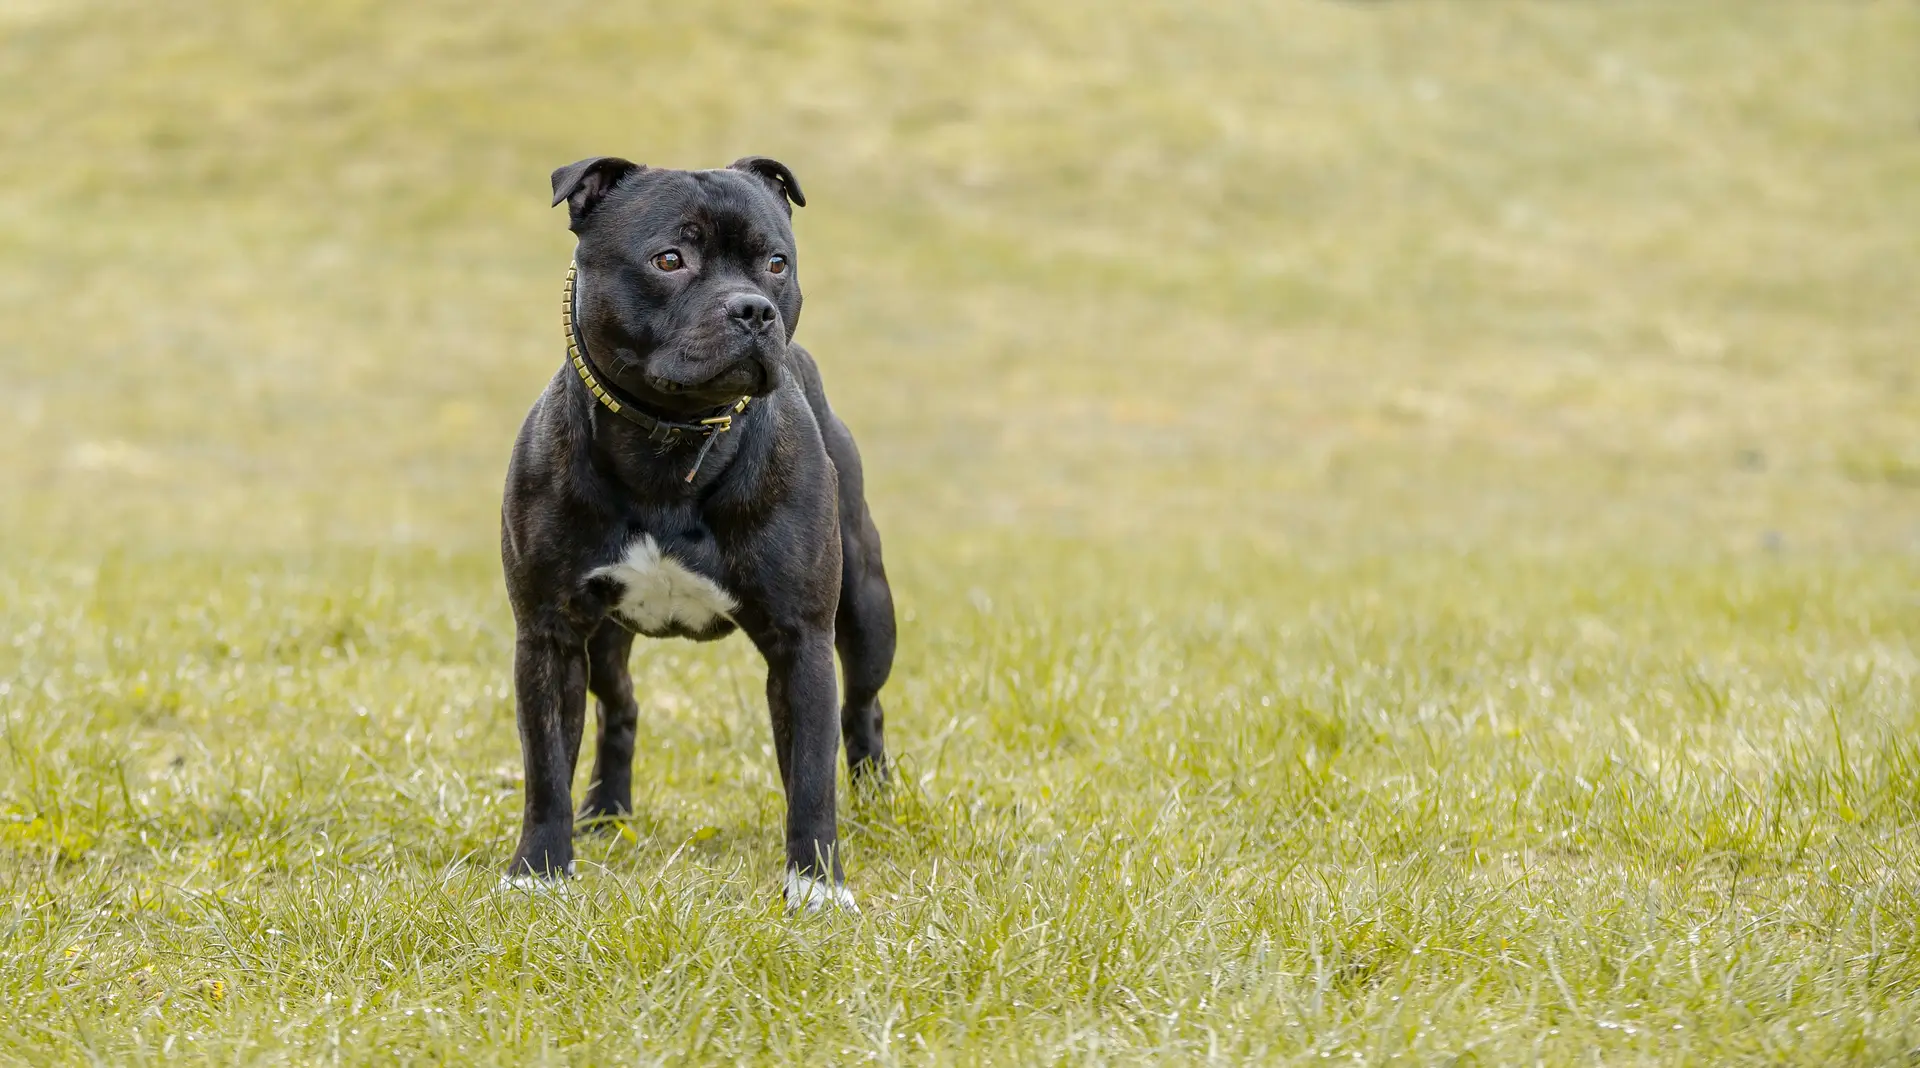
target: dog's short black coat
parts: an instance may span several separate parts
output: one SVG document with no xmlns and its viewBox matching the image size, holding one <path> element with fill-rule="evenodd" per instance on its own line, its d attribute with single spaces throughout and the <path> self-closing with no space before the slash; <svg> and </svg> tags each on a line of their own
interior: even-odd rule
<svg viewBox="0 0 1920 1068">
<path fill-rule="evenodd" d="M 786 889 L 789 907 L 847 904 L 836 829 L 835 768 L 841 737 L 856 781 L 886 778 L 879 690 L 888 678 L 895 645 L 895 619 L 877 531 L 864 500 L 860 459 L 851 434 L 829 409 L 815 361 L 791 340 L 802 304 L 790 215 L 805 198 L 788 167 L 756 156 L 718 170 L 676 172 L 599 156 L 554 171 L 554 204 L 566 201 L 577 242 L 576 327 L 592 372 L 657 418 L 690 423 L 745 395 L 753 398 L 686 480 L 702 442 L 698 438 L 664 446 L 597 402 L 570 363 L 555 374 L 527 417 L 513 449 L 503 503 L 502 556 L 517 628 L 514 671 L 526 790 L 522 829 L 509 877 L 560 878 L 572 869 L 574 815 L 570 790 L 589 690 L 598 699 L 599 729 L 582 819 L 629 813 L 637 711 L 627 663 L 634 632 L 708 640 L 743 630 L 765 657 L 774 749 L 787 796 Z M 846 680 L 845 702 L 837 704 L 833 656 L 837 646 Z"/>
</svg>

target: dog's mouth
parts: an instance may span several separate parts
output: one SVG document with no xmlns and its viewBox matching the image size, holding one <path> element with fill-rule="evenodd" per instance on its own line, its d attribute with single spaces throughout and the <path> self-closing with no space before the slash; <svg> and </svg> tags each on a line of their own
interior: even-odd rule
<svg viewBox="0 0 1920 1068">
<path fill-rule="evenodd" d="M 735 397 L 745 395 L 758 395 L 766 392 L 766 377 L 756 363 L 729 369 L 707 380 L 695 383 L 685 383 L 650 373 L 644 377 L 649 386 L 658 392 L 672 396 L 683 396 L 696 399 L 711 396 Z"/>
<path fill-rule="evenodd" d="M 761 396 L 771 391 L 776 381 L 773 356 L 756 348 L 723 360 L 714 360 L 677 353 L 656 352 L 646 363 L 646 370 L 637 377 L 651 390 L 662 395 L 690 401 L 710 401 L 715 403 L 743 396 Z"/>
</svg>

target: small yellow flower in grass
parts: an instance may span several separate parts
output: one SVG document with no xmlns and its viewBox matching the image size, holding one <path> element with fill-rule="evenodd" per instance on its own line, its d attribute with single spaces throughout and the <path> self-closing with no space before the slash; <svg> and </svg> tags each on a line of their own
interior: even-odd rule
<svg viewBox="0 0 1920 1068">
<path fill-rule="evenodd" d="M 64 957 L 69 960 L 73 959 L 79 956 L 83 951 L 81 946 L 75 945 L 67 948 L 64 952 Z"/>
<path fill-rule="evenodd" d="M 220 1002 L 225 998 L 226 988 L 224 981 L 219 979 L 215 979 L 208 982 L 206 989 L 206 993 L 209 999 L 214 1002 Z"/>
</svg>

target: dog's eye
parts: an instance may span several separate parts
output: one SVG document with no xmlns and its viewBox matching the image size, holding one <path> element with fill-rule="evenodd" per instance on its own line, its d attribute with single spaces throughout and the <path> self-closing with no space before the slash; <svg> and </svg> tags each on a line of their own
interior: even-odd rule
<svg viewBox="0 0 1920 1068">
<path fill-rule="evenodd" d="M 768 259 L 767 272 L 777 275 L 785 273 L 788 268 L 788 261 L 786 256 L 782 254 L 774 254 Z"/>
<path fill-rule="evenodd" d="M 683 259 L 679 253 L 674 251 L 667 251 L 656 255 L 651 261 L 656 268 L 664 272 L 674 272 L 682 269 L 684 265 Z"/>
</svg>

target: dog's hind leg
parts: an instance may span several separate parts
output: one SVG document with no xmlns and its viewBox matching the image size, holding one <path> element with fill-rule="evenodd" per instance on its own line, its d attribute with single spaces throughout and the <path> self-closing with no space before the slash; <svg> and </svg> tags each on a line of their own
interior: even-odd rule
<svg viewBox="0 0 1920 1068">
<path fill-rule="evenodd" d="M 580 820 L 628 815 L 631 811 L 631 778 L 638 710 L 633 691 L 628 662 L 634 635 L 610 619 L 603 620 L 587 642 L 588 688 L 598 702 L 598 731 L 592 776 L 579 816 Z"/>
<path fill-rule="evenodd" d="M 845 681 L 845 694 L 841 712 L 842 734 L 853 782 L 885 782 L 887 771 L 883 736 L 884 714 L 877 696 L 890 675 L 897 638 L 892 598 L 883 563 L 880 538 L 865 501 L 862 459 L 851 433 L 829 407 L 816 363 L 802 348 L 790 348 L 791 365 L 812 408 L 837 475 L 838 513 L 843 557 L 840 596 L 836 610 L 835 641 Z"/>
<path fill-rule="evenodd" d="M 857 459 L 852 473 L 841 467 L 842 584 L 835 622 L 835 640 L 846 685 L 840 723 L 851 777 L 855 784 L 886 782 L 887 770 L 884 743 L 884 715 L 878 693 L 889 677 L 896 647 L 896 625 L 890 589 L 884 569 L 879 536 L 860 494 Z"/>
</svg>

